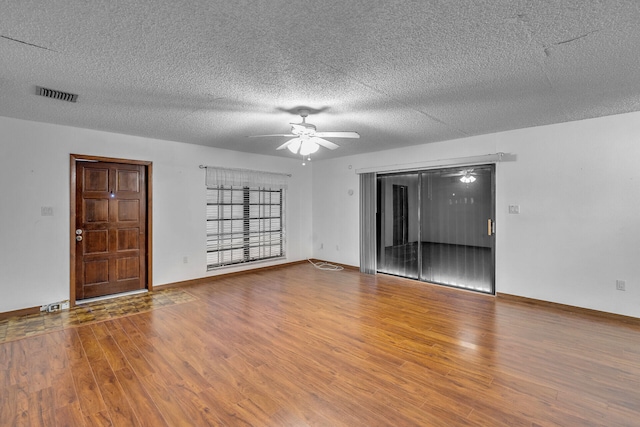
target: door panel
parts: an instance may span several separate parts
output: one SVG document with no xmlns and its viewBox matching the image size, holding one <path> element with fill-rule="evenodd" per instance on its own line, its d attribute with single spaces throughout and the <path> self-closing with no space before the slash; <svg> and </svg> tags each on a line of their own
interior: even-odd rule
<svg viewBox="0 0 640 427">
<path fill-rule="evenodd" d="M 77 162 L 76 197 L 76 228 L 77 232 L 75 278 L 76 299 L 83 299 L 142 289 L 146 288 L 146 182 L 144 165 L 103 162 Z"/>
<path fill-rule="evenodd" d="M 86 255 L 99 254 L 103 254 L 108 253 L 109 244 L 108 239 L 108 230 L 85 230 L 83 234 L 83 253 Z"/>
<path fill-rule="evenodd" d="M 84 204 L 84 219 L 86 223 L 108 222 L 109 218 L 109 199 L 85 199 Z"/>
<path fill-rule="evenodd" d="M 118 230 L 117 235 L 117 250 L 120 251 L 134 250 L 139 249 L 139 237 L 138 239 L 139 231 L 137 228 L 133 228 L 129 229 L 122 229 Z"/>
<path fill-rule="evenodd" d="M 101 191 L 105 192 L 109 191 L 109 170 L 105 168 L 92 168 L 88 169 L 85 169 L 82 174 L 82 178 L 84 191 Z"/>
<path fill-rule="evenodd" d="M 117 170 L 117 191 L 121 192 L 126 191 L 137 193 L 139 190 L 140 173 L 137 171 L 121 170 Z"/>
<path fill-rule="evenodd" d="M 117 259 L 116 263 L 117 271 L 116 276 L 118 281 L 138 278 L 140 273 L 139 269 L 139 265 L 138 258 L 132 257 L 127 258 L 121 258 Z"/>
<path fill-rule="evenodd" d="M 140 222 L 140 204 L 138 200 L 115 200 L 117 207 L 116 213 L 117 211 L 116 221 L 121 222 L 129 221 Z"/>
<path fill-rule="evenodd" d="M 422 174 L 421 220 L 422 234 L 422 263 L 421 279 L 429 282 L 442 284 L 489 293 L 493 293 L 494 288 L 493 247 L 495 238 L 487 232 L 487 223 L 493 219 L 493 166 L 476 166 L 428 171 Z M 460 179 L 467 176 L 472 178 L 465 182 Z"/>
<path fill-rule="evenodd" d="M 92 285 L 104 283 L 108 283 L 108 261 L 105 260 L 101 261 L 91 261 L 85 262 L 84 269 L 84 279 L 85 285 Z"/>
</svg>

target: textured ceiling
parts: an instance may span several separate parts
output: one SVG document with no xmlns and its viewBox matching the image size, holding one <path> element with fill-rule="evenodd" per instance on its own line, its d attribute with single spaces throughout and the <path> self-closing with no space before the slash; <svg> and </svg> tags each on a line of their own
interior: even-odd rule
<svg viewBox="0 0 640 427">
<path fill-rule="evenodd" d="M 0 0 L 0 115 L 4 116 L 172 140 L 255 153 L 294 156 L 286 150 L 274 151 L 286 138 L 246 138 L 254 134 L 288 133 L 289 123 L 301 121 L 293 112 L 302 105 L 313 110 L 308 120 L 321 131 L 358 131 L 362 139 L 331 139 L 342 147 L 332 152 L 323 148 L 312 157 L 327 158 L 520 128 L 640 110 L 640 2 L 607 0 L 450 0 L 430 1 L 314 0 L 217 1 L 172 0 L 144 1 Z M 68 103 L 35 96 L 37 85 L 79 94 L 78 103 Z"/>
</svg>

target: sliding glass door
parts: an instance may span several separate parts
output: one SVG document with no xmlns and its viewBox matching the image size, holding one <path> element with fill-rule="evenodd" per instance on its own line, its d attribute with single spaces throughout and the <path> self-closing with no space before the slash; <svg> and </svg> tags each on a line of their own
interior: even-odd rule
<svg viewBox="0 0 640 427">
<path fill-rule="evenodd" d="M 399 174 L 379 175 L 377 179 L 377 271 L 429 282 L 494 294 L 494 248 L 493 223 L 495 202 L 494 197 L 494 165 L 432 170 Z"/>
</svg>

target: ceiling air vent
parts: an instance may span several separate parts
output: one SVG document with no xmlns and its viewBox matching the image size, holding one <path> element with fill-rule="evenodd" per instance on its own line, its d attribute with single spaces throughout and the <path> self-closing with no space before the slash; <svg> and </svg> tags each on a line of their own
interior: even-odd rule
<svg viewBox="0 0 640 427">
<path fill-rule="evenodd" d="M 70 102 L 76 102 L 79 95 L 46 88 L 38 86 L 36 86 L 36 91 L 37 95 L 59 100 Z"/>
</svg>

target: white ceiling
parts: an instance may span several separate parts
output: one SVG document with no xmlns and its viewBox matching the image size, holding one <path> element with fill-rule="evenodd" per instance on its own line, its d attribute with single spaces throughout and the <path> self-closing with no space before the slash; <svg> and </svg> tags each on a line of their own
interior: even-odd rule
<svg viewBox="0 0 640 427">
<path fill-rule="evenodd" d="M 467 136 L 640 110 L 640 0 L 433 0 L 429 1 L 315 0 L 222 1 L 218 0 L 99 1 L 77 0 L 0 0 L 0 115 L 24 119 L 186 142 L 254 153 L 293 156 L 288 150 L 274 151 L 286 138 L 246 138 L 251 134 L 289 133 L 289 122 L 300 122 L 295 109 L 304 106 L 313 110 L 308 120 L 322 131 L 358 131 L 362 139 L 332 139 L 342 147 L 332 152 L 323 148 L 313 157 L 326 158 L 458 138 Z M 79 94 L 77 104 L 35 96 L 36 85 Z"/>
</svg>

